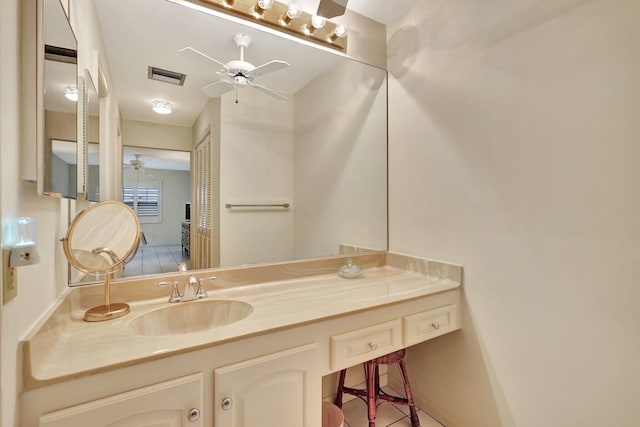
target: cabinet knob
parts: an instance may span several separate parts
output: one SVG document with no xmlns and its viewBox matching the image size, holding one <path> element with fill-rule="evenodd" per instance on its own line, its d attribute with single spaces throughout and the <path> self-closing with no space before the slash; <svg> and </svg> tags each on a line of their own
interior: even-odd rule
<svg viewBox="0 0 640 427">
<path fill-rule="evenodd" d="M 377 349 L 378 347 L 377 343 L 374 341 L 372 341 L 368 343 L 368 345 L 371 351 L 373 351 Z"/>
<path fill-rule="evenodd" d="M 229 410 L 233 406 L 233 402 L 232 399 L 228 398 L 224 398 L 223 400 L 222 398 L 221 406 L 223 410 Z"/>
<path fill-rule="evenodd" d="M 191 408 L 193 409 L 189 410 L 188 415 L 187 417 L 190 422 L 194 422 L 198 420 L 200 416 L 200 412 L 199 409 L 195 408 Z"/>
<path fill-rule="evenodd" d="M 440 329 L 440 324 L 437 322 L 433 322 L 431 325 L 434 330 L 436 330 Z"/>
</svg>

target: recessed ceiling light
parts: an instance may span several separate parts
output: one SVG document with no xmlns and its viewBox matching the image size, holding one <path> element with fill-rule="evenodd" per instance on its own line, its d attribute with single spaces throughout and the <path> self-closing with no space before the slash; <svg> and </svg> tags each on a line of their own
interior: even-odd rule
<svg viewBox="0 0 640 427">
<path fill-rule="evenodd" d="M 66 86 L 64 89 L 64 95 L 67 99 L 71 101 L 76 102 L 78 101 L 78 92 L 77 87 L 71 86 Z"/>
<path fill-rule="evenodd" d="M 156 100 L 152 102 L 152 107 L 153 111 L 159 114 L 171 114 L 172 112 L 172 106 L 169 102 Z"/>
</svg>

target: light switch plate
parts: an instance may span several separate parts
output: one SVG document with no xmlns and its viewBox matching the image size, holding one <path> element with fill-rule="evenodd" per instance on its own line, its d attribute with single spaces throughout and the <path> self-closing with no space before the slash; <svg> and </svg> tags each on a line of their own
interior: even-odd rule
<svg viewBox="0 0 640 427">
<path fill-rule="evenodd" d="M 17 272 L 15 268 L 9 266 L 9 260 L 11 251 L 6 249 L 2 249 L 2 274 L 3 296 L 3 305 L 7 303 L 17 296 Z"/>
</svg>

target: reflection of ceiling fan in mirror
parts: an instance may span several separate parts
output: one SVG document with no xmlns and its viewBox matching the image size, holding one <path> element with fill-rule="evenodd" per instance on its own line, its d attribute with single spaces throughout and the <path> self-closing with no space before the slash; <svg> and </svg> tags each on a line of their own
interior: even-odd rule
<svg viewBox="0 0 640 427">
<path fill-rule="evenodd" d="M 289 65 L 286 61 L 278 60 L 273 60 L 259 66 L 255 66 L 244 60 L 244 50 L 250 45 L 251 39 L 249 36 L 242 34 L 237 34 L 233 39 L 236 45 L 240 50 L 240 59 L 231 61 L 224 63 L 213 58 L 191 47 L 185 47 L 178 52 L 192 52 L 202 56 L 214 62 L 222 67 L 218 74 L 226 76 L 227 79 L 214 82 L 203 87 L 202 90 L 210 97 L 218 97 L 231 90 L 241 88 L 248 86 L 257 89 L 267 95 L 279 101 L 286 101 L 287 98 L 264 86 L 254 82 L 256 77 L 288 67 Z M 236 103 L 238 102 L 236 95 Z"/>
<path fill-rule="evenodd" d="M 141 173 L 144 175 L 150 176 L 143 167 L 145 163 L 145 161 L 141 160 L 141 154 L 134 154 L 135 159 L 130 160 L 128 165 L 124 164 L 126 169 L 131 169 L 135 170 L 138 175 Z"/>
</svg>

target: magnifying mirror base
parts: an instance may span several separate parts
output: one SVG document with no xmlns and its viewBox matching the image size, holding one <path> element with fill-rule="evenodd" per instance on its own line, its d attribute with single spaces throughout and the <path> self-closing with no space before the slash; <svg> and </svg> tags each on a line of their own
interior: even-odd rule
<svg viewBox="0 0 640 427">
<path fill-rule="evenodd" d="M 130 311 L 130 306 L 125 303 L 113 303 L 108 306 L 106 305 L 97 306 L 90 309 L 85 312 L 83 320 L 89 322 L 95 322 L 111 320 L 119 318 L 129 313 Z"/>
</svg>

